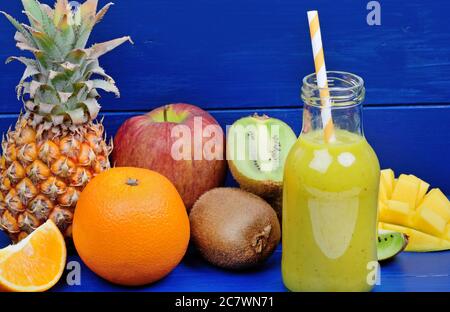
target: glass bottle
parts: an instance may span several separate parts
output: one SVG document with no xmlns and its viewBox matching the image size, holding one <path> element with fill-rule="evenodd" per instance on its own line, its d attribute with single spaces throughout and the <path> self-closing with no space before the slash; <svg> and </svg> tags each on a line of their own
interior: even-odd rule
<svg viewBox="0 0 450 312">
<path fill-rule="evenodd" d="M 317 86 L 315 73 L 303 79 L 302 96 L 304 104 L 302 133 L 290 152 L 285 164 L 283 199 L 283 236 L 282 273 L 285 286 L 292 291 L 369 291 L 374 286 L 378 267 L 376 248 L 377 220 L 377 209 L 380 169 L 376 154 L 364 137 L 362 117 L 362 105 L 365 95 L 364 80 L 356 75 L 344 72 L 328 72 L 329 90 L 332 103 L 331 111 L 335 130 L 336 141 L 332 142 L 325 142 L 321 115 L 320 91 Z"/>
</svg>

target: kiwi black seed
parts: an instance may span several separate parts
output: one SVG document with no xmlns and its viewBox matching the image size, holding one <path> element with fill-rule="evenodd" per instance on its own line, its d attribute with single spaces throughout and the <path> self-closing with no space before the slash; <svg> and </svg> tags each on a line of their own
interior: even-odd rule
<svg viewBox="0 0 450 312">
<path fill-rule="evenodd" d="M 216 188 L 202 195 L 194 205 L 190 213 L 191 237 L 194 243 L 204 258 L 213 264 L 223 268 L 232 269 L 245 269 L 262 263 L 271 255 L 279 243 L 281 234 L 280 225 L 276 214 L 269 204 L 260 197 L 237 188 Z"/>
</svg>

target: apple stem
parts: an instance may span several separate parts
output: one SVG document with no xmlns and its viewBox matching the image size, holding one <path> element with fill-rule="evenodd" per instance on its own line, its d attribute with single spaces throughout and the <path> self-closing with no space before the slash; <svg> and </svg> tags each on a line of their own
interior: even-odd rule
<svg viewBox="0 0 450 312">
<path fill-rule="evenodd" d="M 164 115 L 164 121 L 167 122 L 167 112 L 169 107 L 168 106 L 167 104 L 165 107 L 164 105 L 163 117 Z"/>
</svg>

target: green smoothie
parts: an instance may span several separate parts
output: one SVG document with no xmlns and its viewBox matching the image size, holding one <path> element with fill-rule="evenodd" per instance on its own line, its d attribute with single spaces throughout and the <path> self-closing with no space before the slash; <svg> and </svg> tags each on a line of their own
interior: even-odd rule
<svg viewBox="0 0 450 312">
<path fill-rule="evenodd" d="M 336 142 L 325 144 L 323 131 L 317 130 L 302 134 L 290 152 L 285 165 L 283 204 L 283 247 L 282 270 L 284 283 L 290 291 L 370 291 L 374 285 L 370 277 L 377 261 L 376 242 L 377 202 L 380 170 L 378 160 L 374 152 L 363 136 L 343 130 L 336 129 Z"/>
</svg>

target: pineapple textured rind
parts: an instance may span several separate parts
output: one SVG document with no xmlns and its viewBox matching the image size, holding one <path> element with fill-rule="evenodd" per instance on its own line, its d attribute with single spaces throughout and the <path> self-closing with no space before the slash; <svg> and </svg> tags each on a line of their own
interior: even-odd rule
<svg viewBox="0 0 450 312">
<path fill-rule="evenodd" d="M 104 131 L 102 124 L 91 122 L 81 125 L 69 127 L 65 125 L 53 126 L 47 130 L 43 129 L 43 124 L 34 128 L 22 116 L 17 123 L 14 130 L 8 132 L 2 143 L 2 147 L 4 151 L 0 164 L 0 226 L 6 230 L 14 241 L 19 241 L 50 218 L 60 229 L 66 237 L 71 237 L 71 224 L 74 211 L 80 192 L 94 176 L 111 167 L 108 158 L 112 148 L 103 139 Z"/>
</svg>

